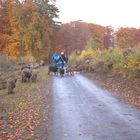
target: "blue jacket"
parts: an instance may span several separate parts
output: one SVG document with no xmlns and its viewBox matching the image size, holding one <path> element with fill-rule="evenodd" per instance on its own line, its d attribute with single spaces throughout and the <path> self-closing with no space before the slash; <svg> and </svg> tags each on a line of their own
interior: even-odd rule
<svg viewBox="0 0 140 140">
<path fill-rule="evenodd" d="M 52 59 L 54 63 L 54 65 L 58 67 L 62 65 L 62 63 L 60 59 L 59 60 L 59 55 L 56 53 L 55 52 L 52 56 Z"/>
</svg>

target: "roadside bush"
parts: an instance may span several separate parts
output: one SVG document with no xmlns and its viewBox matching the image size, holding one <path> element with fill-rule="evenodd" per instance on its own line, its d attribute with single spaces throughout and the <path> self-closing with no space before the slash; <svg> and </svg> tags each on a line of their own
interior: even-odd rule
<svg viewBox="0 0 140 140">
<path fill-rule="evenodd" d="M 94 39 L 90 39 L 87 43 L 88 44 L 84 47 L 86 48 L 84 49 L 79 57 L 80 57 L 80 60 L 83 60 L 85 62 L 88 60 L 90 64 L 93 60 L 94 62 L 94 60 L 100 52 L 100 50 L 96 47 L 96 43 L 95 43 Z"/>
<path fill-rule="evenodd" d="M 119 65 L 119 64 L 121 61 L 123 57 L 121 50 L 117 48 L 109 48 L 111 49 L 100 51 L 102 52 L 98 54 L 98 59 L 97 57 L 98 61 L 98 67 L 102 67 L 100 68 L 105 69 L 106 72 L 111 71 L 118 65 Z"/>
<path fill-rule="evenodd" d="M 123 76 L 128 77 L 133 77 L 137 78 L 140 77 L 140 49 L 136 49 L 133 51 L 135 52 L 129 55 L 125 58 L 124 59 L 122 62 L 123 64 Z"/>
<path fill-rule="evenodd" d="M 69 58 L 69 64 L 78 63 L 81 61 L 79 55 L 75 54 L 77 53 L 72 53 Z"/>
<path fill-rule="evenodd" d="M 82 60 L 86 60 L 89 59 L 89 60 L 93 58 L 95 55 L 93 50 L 89 49 L 87 50 L 83 50 L 80 56 L 81 61 Z"/>
<path fill-rule="evenodd" d="M 129 48 L 122 49 L 120 48 L 110 48 L 106 50 L 100 50 L 95 47 L 91 47 L 93 46 L 90 44 L 88 44 L 82 52 L 80 56 L 72 55 L 71 56 L 72 59 L 70 60 L 78 61 L 85 65 L 87 65 L 87 59 L 89 68 L 90 66 L 94 68 L 96 71 L 105 72 L 113 72 L 114 74 L 118 74 L 124 76 L 124 77 L 135 78 L 140 78 L 140 44 L 138 44 L 135 48 L 131 48 L 131 50 L 130 51 Z M 127 50 L 129 50 L 129 54 L 128 52 L 127 55 L 124 55 L 124 51 Z"/>
</svg>

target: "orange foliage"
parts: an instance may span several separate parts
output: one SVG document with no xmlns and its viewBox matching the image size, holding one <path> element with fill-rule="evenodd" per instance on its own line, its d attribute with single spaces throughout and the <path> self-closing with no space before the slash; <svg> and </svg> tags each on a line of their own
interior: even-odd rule
<svg viewBox="0 0 140 140">
<path fill-rule="evenodd" d="M 138 29 L 134 28 L 120 28 L 116 33 L 117 39 L 117 43 L 118 47 L 124 48 L 125 47 L 134 47 L 140 40 L 140 31 Z M 139 38 L 138 36 L 139 33 Z"/>
<path fill-rule="evenodd" d="M 15 57 L 19 56 L 20 54 L 20 50 L 21 52 L 19 45 L 19 43 L 14 43 L 10 44 L 6 47 L 4 51 L 7 53 L 8 53 L 8 55 Z"/>
<path fill-rule="evenodd" d="M 94 40 L 96 44 L 97 49 L 98 48 L 102 48 L 103 46 L 104 34 L 106 30 L 107 29 L 103 26 L 95 24 L 89 24 L 89 30 L 91 31 L 91 35 Z"/>
<path fill-rule="evenodd" d="M 55 48 L 58 48 L 55 50 L 62 50 L 62 49 L 66 50 L 66 51 L 69 55 L 70 53 L 79 51 L 81 52 L 85 47 L 90 38 L 94 38 L 93 39 L 95 43 L 97 48 L 101 48 L 103 47 L 103 43 L 104 35 L 106 28 L 102 26 L 94 24 L 91 24 L 80 21 L 74 21 L 69 23 L 63 24 L 62 24 L 60 28 L 56 34 L 55 39 Z"/>
</svg>

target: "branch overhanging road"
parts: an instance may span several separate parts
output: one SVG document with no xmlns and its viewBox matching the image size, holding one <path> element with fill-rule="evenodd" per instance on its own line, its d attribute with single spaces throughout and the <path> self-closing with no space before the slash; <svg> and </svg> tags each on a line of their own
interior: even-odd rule
<svg viewBox="0 0 140 140">
<path fill-rule="evenodd" d="M 53 86 L 52 84 L 53 92 L 53 112 L 52 125 L 50 133 L 49 140 L 140 140 L 140 110 L 136 109 L 129 105 L 112 96 L 112 95 L 109 91 L 102 89 L 85 77 L 79 74 L 73 76 L 53 77 Z"/>
</svg>

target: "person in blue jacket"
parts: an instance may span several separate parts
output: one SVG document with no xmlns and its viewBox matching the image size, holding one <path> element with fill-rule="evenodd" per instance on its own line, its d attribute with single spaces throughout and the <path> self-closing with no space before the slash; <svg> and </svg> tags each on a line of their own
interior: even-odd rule
<svg viewBox="0 0 140 140">
<path fill-rule="evenodd" d="M 52 56 L 53 64 L 53 66 L 57 67 L 61 67 L 62 63 L 58 54 L 56 53 L 55 52 Z"/>
</svg>

